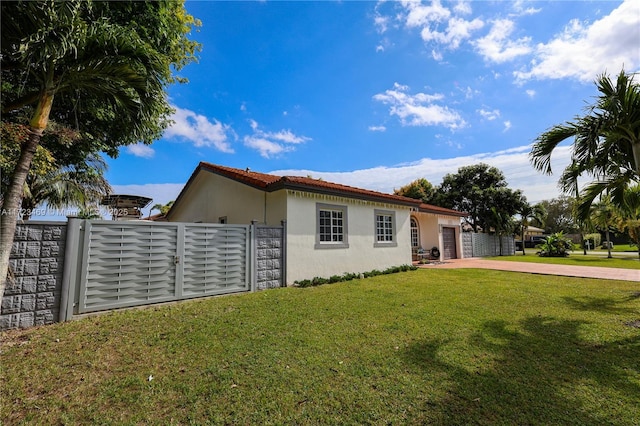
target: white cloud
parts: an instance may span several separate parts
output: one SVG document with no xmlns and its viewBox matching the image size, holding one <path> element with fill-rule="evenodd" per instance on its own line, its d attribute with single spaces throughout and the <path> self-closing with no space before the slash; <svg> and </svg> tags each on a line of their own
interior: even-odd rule
<svg viewBox="0 0 640 426">
<path fill-rule="evenodd" d="M 134 145 L 130 145 L 126 147 L 126 151 L 131 154 L 138 157 L 147 158 L 152 158 L 155 153 L 154 149 L 147 145 L 140 143 Z"/>
<path fill-rule="evenodd" d="M 502 63 L 512 60 L 517 57 L 528 54 L 533 50 L 530 45 L 531 39 L 528 37 L 524 37 L 517 40 L 513 40 L 509 39 L 515 28 L 514 22 L 507 19 L 499 19 L 492 22 L 492 27 L 488 34 L 472 43 L 476 48 L 479 54 L 487 60 L 498 63 Z"/>
<path fill-rule="evenodd" d="M 476 111 L 484 118 L 490 121 L 492 121 L 500 117 L 500 112 L 498 109 L 490 110 L 486 110 L 485 108 Z"/>
<path fill-rule="evenodd" d="M 470 14 L 472 11 L 470 4 L 470 2 L 460 0 L 454 7 L 454 11 L 460 14 Z"/>
<path fill-rule="evenodd" d="M 466 20 L 461 15 L 467 15 L 471 13 L 471 5 L 466 2 L 457 2 L 451 10 L 443 6 L 439 0 L 434 0 L 428 5 L 421 2 L 411 1 L 402 1 L 401 5 L 404 10 L 396 17 L 408 28 L 420 28 L 421 38 L 426 42 L 434 43 L 453 50 L 458 48 L 462 42 L 470 38 L 473 31 L 483 28 L 484 22 L 480 19 Z M 434 49 L 431 55 L 437 60 L 442 60 L 442 54 Z"/>
<path fill-rule="evenodd" d="M 521 82 L 533 79 L 551 79 L 572 78 L 585 82 L 590 82 L 598 75 L 606 71 L 614 75 L 624 66 L 627 71 L 637 71 L 640 67 L 640 48 L 638 48 L 640 37 L 640 3 L 636 0 L 626 0 L 608 15 L 590 25 L 576 20 L 571 21 L 563 31 L 546 44 L 538 44 L 535 49 L 534 59 L 527 70 L 514 72 L 516 79 Z"/>
<path fill-rule="evenodd" d="M 536 93 L 536 91 L 532 89 L 529 89 L 524 92 L 531 98 L 535 97 Z"/>
<path fill-rule="evenodd" d="M 296 145 L 309 141 L 311 138 L 296 135 L 289 130 L 283 130 L 276 132 L 266 132 L 260 129 L 258 123 L 254 120 L 249 120 L 249 123 L 254 133 L 244 137 L 245 146 L 257 150 L 263 158 L 270 158 L 277 155 L 295 150 Z"/>
<path fill-rule="evenodd" d="M 512 125 L 511 121 L 507 120 L 508 121 L 504 121 L 504 128 L 503 133 L 506 132 L 511 129 Z"/>
<path fill-rule="evenodd" d="M 386 131 L 386 127 L 382 125 L 378 126 L 369 126 L 368 129 L 369 131 L 378 132 L 384 132 Z"/>
<path fill-rule="evenodd" d="M 451 13 L 448 9 L 442 6 L 439 0 L 432 1 L 430 5 L 425 5 L 418 1 L 408 1 L 404 0 L 400 2 L 406 10 L 406 16 L 404 16 L 405 24 L 409 27 L 421 27 L 429 24 L 433 22 L 440 22 L 450 17 Z"/>
<path fill-rule="evenodd" d="M 540 12 L 542 10 L 539 8 L 535 8 L 531 6 L 528 6 L 529 1 L 525 0 L 517 0 L 512 3 L 512 8 L 514 11 L 514 15 L 518 16 L 527 15 L 532 15 Z"/>
<path fill-rule="evenodd" d="M 170 127 L 165 130 L 164 137 L 169 138 L 175 137 L 187 140 L 191 142 L 197 147 L 213 147 L 221 152 L 230 153 L 234 152 L 228 140 L 227 133 L 232 133 L 230 126 L 226 125 L 215 119 L 211 121 L 206 117 L 189 110 L 180 108 L 174 106 L 176 111 L 171 118 L 174 122 Z"/>
<path fill-rule="evenodd" d="M 504 173 L 510 188 L 522 190 L 529 202 L 533 203 L 559 196 L 557 181 L 563 169 L 570 163 L 571 153 L 571 146 L 558 146 L 552 156 L 552 165 L 555 175 L 547 176 L 536 171 L 531 165 L 529 158 L 530 146 L 521 146 L 503 151 L 483 153 L 446 159 L 437 159 L 425 158 L 413 163 L 387 167 L 383 166 L 348 172 L 321 172 L 310 170 L 281 170 L 271 172 L 277 175 L 289 175 L 304 176 L 311 175 L 332 182 L 388 193 L 418 178 L 425 178 L 435 185 L 440 184 L 444 175 L 448 173 L 456 173 L 460 167 L 472 165 L 482 162 L 498 168 Z"/>
<path fill-rule="evenodd" d="M 466 124 L 458 112 L 447 107 L 435 104 L 436 101 L 441 101 L 445 97 L 441 94 L 432 94 L 419 93 L 412 95 L 407 93 L 409 89 L 408 86 L 395 83 L 394 88 L 373 96 L 374 100 L 390 105 L 389 113 L 398 117 L 404 126 L 445 126 L 452 130 L 463 128 Z"/>
</svg>

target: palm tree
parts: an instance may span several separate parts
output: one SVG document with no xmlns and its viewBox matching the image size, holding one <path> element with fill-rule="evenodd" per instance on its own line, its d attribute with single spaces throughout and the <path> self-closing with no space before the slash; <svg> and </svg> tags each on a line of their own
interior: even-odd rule
<svg viewBox="0 0 640 426">
<path fill-rule="evenodd" d="M 114 25 L 107 20 L 90 16 L 91 3 L 77 0 L 60 2 L 3 2 L 2 25 L 2 70 L 22 69 L 29 80 L 28 92 L 3 107 L 3 113 L 20 110 L 27 111 L 32 105 L 29 122 L 29 136 L 23 145 L 7 191 L 3 198 L 0 232 L 0 277 L 6 277 L 17 220 L 17 216 L 32 160 L 45 130 L 57 95 L 72 92 L 81 92 L 116 108 L 139 123 L 158 112 L 159 105 L 155 99 L 164 99 L 163 75 L 159 71 L 164 67 L 159 54 L 133 32 L 122 26 Z M 4 278 L 0 279 L 0 295 L 4 293 Z M 9 12 L 4 8 L 17 8 Z M 134 134 L 142 130 L 134 128 Z"/>
<path fill-rule="evenodd" d="M 599 94 L 594 104 L 588 107 L 585 115 L 576 117 L 574 121 L 555 126 L 536 138 L 531 151 L 530 157 L 535 168 L 548 174 L 552 173 L 550 161 L 553 150 L 562 142 L 570 138 L 574 138 L 572 163 L 565 171 L 561 183 L 562 189 L 574 188 L 578 177 L 585 174 L 596 179 L 582 191 L 578 214 L 584 219 L 588 218 L 590 206 L 601 193 L 610 193 L 612 202 L 616 205 L 622 205 L 625 190 L 631 183 L 640 181 L 640 84 L 634 82 L 633 75 L 627 74 L 622 70 L 618 76 L 615 85 L 605 73 L 595 81 Z"/>
<path fill-rule="evenodd" d="M 39 175 L 32 173 L 28 176 L 21 205 L 23 214 L 22 220 L 28 220 L 31 212 L 38 206 L 44 203 L 53 208 L 80 207 L 84 215 L 93 210 L 92 206 L 96 206 L 104 196 L 109 194 L 112 190 L 104 175 L 107 165 L 101 156 L 94 154 L 86 158 L 83 164 L 69 166 L 55 170 L 44 175 Z"/>
<path fill-rule="evenodd" d="M 625 202 L 623 208 L 619 208 L 614 211 L 614 221 L 617 227 L 620 231 L 627 232 L 632 243 L 635 244 L 638 250 L 638 255 L 640 259 L 640 184 L 628 189 L 625 193 Z"/>
<path fill-rule="evenodd" d="M 524 201 L 521 206 L 518 212 L 520 216 L 519 226 L 521 231 L 521 235 L 522 247 L 523 255 L 525 255 L 525 247 L 524 240 L 526 231 L 531 222 L 534 221 L 540 224 L 544 223 L 544 219 L 546 215 L 546 211 L 544 207 L 540 204 L 532 205 L 525 201 Z"/>
<path fill-rule="evenodd" d="M 604 230 L 606 237 L 606 243 L 608 251 L 608 258 L 612 258 L 610 236 L 610 228 L 613 224 L 614 218 L 614 207 L 610 201 L 610 197 L 606 196 L 602 197 L 601 201 L 592 205 L 590 220 L 593 225 L 599 230 Z"/>
<path fill-rule="evenodd" d="M 489 226 L 493 227 L 496 235 L 497 235 L 499 243 L 499 252 L 501 257 L 503 254 L 503 246 L 502 237 L 505 235 L 512 235 L 515 227 L 515 223 L 512 216 L 507 213 L 507 212 L 500 210 L 495 207 L 491 207 L 490 211 L 490 215 L 488 219 L 487 219 Z"/>
<path fill-rule="evenodd" d="M 160 211 L 160 214 L 164 216 L 168 213 L 174 203 L 174 201 L 173 200 L 163 205 L 159 203 L 153 205 L 149 212 L 156 210 Z"/>
</svg>

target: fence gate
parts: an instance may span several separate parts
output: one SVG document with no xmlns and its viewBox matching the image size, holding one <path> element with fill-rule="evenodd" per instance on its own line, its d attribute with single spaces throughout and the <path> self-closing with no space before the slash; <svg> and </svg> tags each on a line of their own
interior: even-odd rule
<svg viewBox="0 0 640 426">
<path fill-rule="evenodd" d="M 75 239 L 71 255 L 65 269 L 69 269 L 69 288 L 77 290 L 65 301 L 68 313 L 76 314 L 198 297 L 246 291 L 250 291 L 250 225 L 233 225 L 111 221 L 70 220 L 67 237 Z"/>
</svg>

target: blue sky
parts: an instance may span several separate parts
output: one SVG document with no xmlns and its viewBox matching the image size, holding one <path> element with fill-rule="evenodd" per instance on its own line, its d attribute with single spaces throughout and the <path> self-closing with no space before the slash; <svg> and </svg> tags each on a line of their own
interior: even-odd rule
<svg viewBox="0 0 640 426">
<path fill-rule="evenodd" d="M 387 192 L 423 176 L 437 186 L 445 173 L 455 173 L 460 166 L 486 162 L 504 171 L 511 188 L 523 190 L 530 202 L 557 197 L 556 176 L 543 177 L 530 166 L 527 155 L 536 136 L 553 125 L 574 118 L 596 94 L 594 79 L 604 71 L 614 76 L 624 67 L 628 71 L 640 71 L 640 1 L 474 1 L 470 2 L 276 1 L 187 1 L 186 9 L 203 24 L 191 37 L 203 44 L 199 62 L 188 65 L 180 72 L 190 83 L 170 87 L 169 99 L 176 112 L 173 125 L 154 145 L 124 147 L 117 159 L 110 159 L 107 177 L 117 193 L 151 196 L 156 204 L 173 200 L 200 161 L 270 173 L 321 177 L 327 180 Z M 570 150 L 565 146 L 554 157 L 555 170 L 559 172 L 568 161 Z"/>
</svg>

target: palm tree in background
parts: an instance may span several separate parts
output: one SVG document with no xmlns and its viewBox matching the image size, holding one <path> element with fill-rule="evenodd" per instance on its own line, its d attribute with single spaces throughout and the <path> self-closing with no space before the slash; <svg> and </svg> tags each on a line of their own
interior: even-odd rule
<svg viewBox="0 0 640 426">
<path fill-rule="evenodd" d="M 589 219 L 595 228 L 605 232 L 607 249 L 608 249 L 608 258 L 612 258 L 610 236 L 610 229 L 614 223 L 615 209 L 608 196 L 604 196 L 598 203 L 594 203 L 591 208 L 591 214 Z"/>
<path fill-rule="evenodd" d="M 69 166 L 58 169 L 43 175 L 32 173 L 28 176 L 24 188 L 24 192 L 22 200 L 22 220 L 28 220 L 31 214 L 36 208 L 44 203 L 49 207 L 58 209 L 78 206 L 85 216 L 98 205 L 104 196 L 112 192 L 112 188 L 104 176 L 107 166 L 103 158 L 96 153 L 86 158 L 82 164 Z"/>
<path fill-rule="evenodd" d="M 532 222 L 542 225 L 544 221 L 546 215 L 546 211 L 544 207 L 540 204 L 532 205 L 525 201 L 522 204 L 518 212 L 520 216 L 519 226 L 521 231 L 521 235 L 522 247 L 523 255 L 525 255 L 525 234 L 527 229 Z"/>
<path fill-rule="evenodd" d="M 588 107 L 584 116 L 578 116 L 572 121 L 553 127 L 536 138 L 530 154 L 531 161 L 536 169 L 551 175 L 551 154 L 560 143 L 570 138 L 574 138 L 572 158 L 572 162 L 563 175 L 560 187 L 571 192 L 577 187 L 577 178 L 584 175 L 593 177 L 593 181 L 581 191 L 577 215 L 585 221 L 589 216 L 591 206 L 599 195 L 607 193 L 611 195 L 611 202 L 618 207 L 624 204 L 624 194 L 632 184 L 640 182 L 640 85 L 633 80 L 633 75 L 627 74 L 622 69 L 615 83 L 605 74 L 599 76 L 595 83 L 599 92 L 594 104 Z"/>
<path fill-rule="evenodd" d="M 173 200 L 163 205 L 159 203 L 153 205 L 151 209 L 150 208 L 150 212 L 154 210 L 158 210 L 162 216 L 166 216 L 166 215 L 169 211 L 174 203 L 174 201 Z"/>
<path fill-rule="evenodd" d="M 632 243 L 635 244 L 640 258 L 640 184 L 629 189 L 625 194 L 625 202 L 622 209 L 618 208 L 614 213 L 614 222 L 619 230 L 628 234 Z"/>
</svg>

